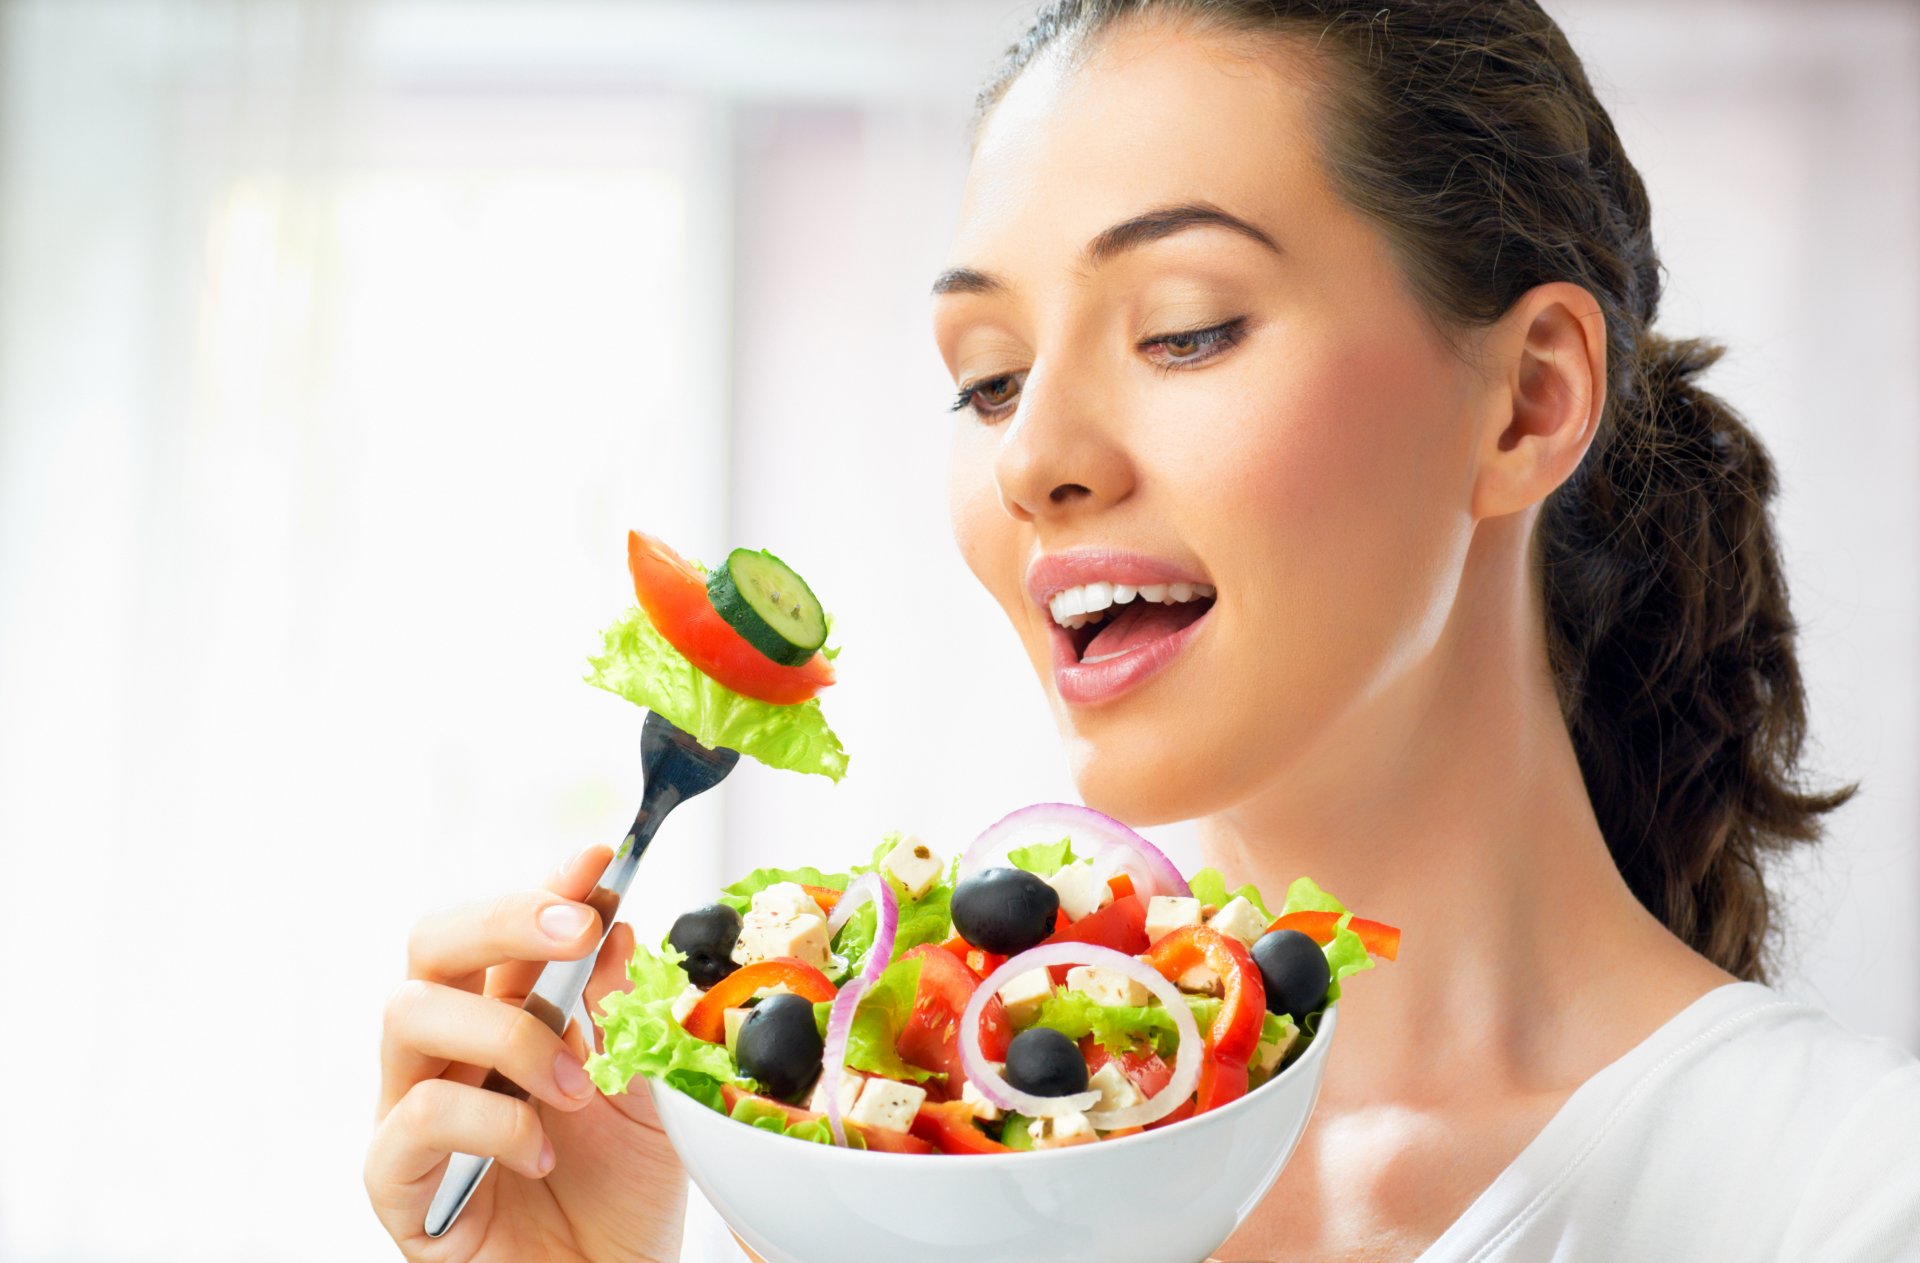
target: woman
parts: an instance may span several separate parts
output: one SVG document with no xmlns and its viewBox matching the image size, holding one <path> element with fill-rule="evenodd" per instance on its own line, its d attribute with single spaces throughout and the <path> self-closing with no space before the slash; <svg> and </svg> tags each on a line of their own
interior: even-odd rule
<svg viewBox="0 0 1920 1263">
<path fill-rule="evenodd" d="M 1230 1259 L 1893 1258 L 1920 1240 L 1920 1062 L 1767 990 L 1765 855 L 1817 836 L 1819 818 L 1851 796 L 1798 783 L 1804 703 L 1768 506 L 1776 476 L 1758 439 L 1694 379 L 1720 352 L 1653 332 L 1661 284 L 1644 189 L 1564 36 L 1531 0 L 1432 0 L 1416 6 L 1079 0 L 1044 10 L 983 94 L 958 241 L 934 292 L 935 335 L 958 389 L 952 523 L 969 566 L 1005 609 L 1047 689 L 1085 801 L 1139 825 L 1198 817 L 1208 861 L 1272 889 L 1302 870 L 1404 926 L 1410 951 L 1353 993 L 1313 1125 L 1274 1189 L 1221 1253 Z M 385 1100 L 366 1175 L 377 1210 L 410 1258 L 676 1258 L 683 1181 L 642 1095 L 594 1097 L 569 1046 L 489 996 L 518 996 L 541 960 L 582 955 L 595 925 L 577 903 L 607 856 L 595 849 L 536 892 L 424 922 L 387 1023 Z M 425 1241 L 420 1219 L 449 1149 L 498 1154 L 503 1165 L 446 1239 Z M 497 1067 L 533 1091 L 538 1109 L 482 1092 L 448 1062 Z M 1212 598 L 1121 601 L 1112 587 L 1211 585 Z M 614 986 L 632 935 L 616 927 L 589 995 Z"/>
</svg>

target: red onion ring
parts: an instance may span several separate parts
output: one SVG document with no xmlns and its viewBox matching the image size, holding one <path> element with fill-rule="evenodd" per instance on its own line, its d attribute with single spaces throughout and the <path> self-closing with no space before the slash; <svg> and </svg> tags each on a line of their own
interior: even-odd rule
<svg viewBox="0 0 1920 1263">
<path fill-rule="evenodd" d="M 1132 1107 L 1088 1112 L 1088 1120 L 1096 1129 L 1109 1130 L 1155 1122 L 1173 1111 L 1196 1089 L 1200 1072 L 1202 1037 L 1181 992 L 1154 968 L 1135 957 L 1108 948 L 1086 943 L 1063 942 L 1039 945 L 1009 959 L 977 986 L 960 1020 L 959 1049 L 964 1070 L 982 1096 L 1003 1110 L 1014 1110 L 1029 1116 L 1054 1117 L 1085 1108 L 1101 1099 L 1098 1090 L 1061 1097 L 1038 1097 L 1013 1088 L 995 1070 L 979 1045 L 979 1024 L 987 1002 L 1007 981 L 1032 969 L 1064 964 L 1085 964 L 1120 973 L 1141 983 L 1157 996 L 1172 1014 L 1178 1036 L 1173 1075 L 1156 1095 Z"/>
<path fill-rule="evenodd" d="M 829 940 L 842 928 L 859 906 L 872 899 L 878 907 L 875 938 L 862 973 L 839 990 L 832 1004 L 824 1046 L 821 1083 L 826 1099 L 828 1119 L 835 1145 L 845 1147 L 847 1143 L 839 1101 L 839 1093 L 850 1030 L 859 1001 L 889 964 L 898 929 L 898 902 L 889 882 L 877 872 L 866 873 L 850 885 L 837 903 L 828 921 Z"/>
<path fill-rule="evenodd" d="M 1128 873 L 1143 903 L 1154 895 L 1191 897 L 1191 890 L 1175 865 L 1161 851 L 1121 822 L 1084 806 L 1061 803 L 1039 803 L 1014 811 L 983 831 L 963 856 L 958 872 L 963 878 L 1005 857 L 1012 849 L 1037 843 L 1052 843 L 1064 835 L 1072 839 L 1075 856 L 1113 863 Z"/>
</svg>

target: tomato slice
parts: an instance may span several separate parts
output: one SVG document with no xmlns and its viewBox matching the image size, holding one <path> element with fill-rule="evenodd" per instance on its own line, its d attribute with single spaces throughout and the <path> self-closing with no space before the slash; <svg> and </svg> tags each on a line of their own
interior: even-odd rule
<svg viewBox="0 0 1920 1263">
<path fill-rule="evenodd" d="M 911 1134 L 933 1145 L 937 1151 L 948 1154 L 987 1154 L 1011 1152 L 1007 1147 L 992 1139 L 974 1124 L 972 1106 L 962 1101 L 935 1102 L 930 1099 L 922 1104 L 911 1126 Z"/>
<path fill-rule="evenodd" d="M 698 1038 L 715 1043 L 724 1043 L 724 1014 L 727 1009 L 739 1007 L 760 988 L 784 984 L 795 993 L 815 1002 L 834 999 L 838 989 L 818 970 L 792 957 L 780 957 L 742 967 L 715 984 L 693 1008 L 682 1023 L 683 1029 Z"/>
<path fill-rule="evenodd" d="M 915 1136 L 878 1128 L 866 1127 L 843 1119 L 843 1125 L 849 1133 L 859 1134 L 870 1150 L 901 1153 L 932 1154 L 932 1144 Z M 789 1125 L 827 1119 L 825 1114 L 807 1110 L 770 1098 L 749 1093 L 729 1082 L 721 1085 L 723 1102 L 730 1112 L 740 1100 L 750 1100 L 761 1106 L 777 1110 L 785 1114 Z"/>
<path fill-rule="evenodd" d="M 896 1040 L 896 1050 L 906 1062 L 947 1075 L 944 1080 L 924 1083 L 930 1094 L 957 1098 L 966 1078 L 959 1051 L 959 1020 L 981 979 L 941 944 L 923 944 L 910 949 L 901 959 L 918 959 L 922 965 L 912 1013 Z M 980 1042 L 983 1053 L 991 1060 L 1003 1061 L 1013 1031 L 1003 1003 L 996 997 L 987 1001 L 981 1021 Z"/>
<path fill-rule="evenodd" d="M 1224 985 L 1224 1002 L 1207 1035 L 1207 1062 L 1202 1068 L 1195 1112 L 1204 1112 L 1244 1094 L 1247 1084 L 1247 1065 L 1255 1051 L 1263 1025 L 1266 1004 L 1264 982 L 1245 945 L 1204 925 L 1181 927 L 1154 943 L 1142 957 L 1169 980 L 1177 980 L 1186 970 L 1202 963 L 1211 966 L 1220 976 Z"/>
<path fill-rule="evenodd" d="M 1079 1043 L 1090 1077 L 1110 1061 L 1117 1061 L 1124 1073 L 1145 1098 L 1152 1098 L 1171 1080 L 1172 1070 L 1150 1046 L 1144 1045 L 1129 1050 L 1116 1058 L 1108 1052 L 1091 1034 L 1082 1038 Z"/>
<path fill-rule="evenodd" d="M 1148 941 L 1145 929 L 1145 904 L 1136 894 L 1116 899 L 1106 907 L 1057 929 L 1045 942 L 1078 942 L 1107 947 L 1128 955 L 1138 955 L 1148 950 Z M 1050 966 L 1050 973 L 1056 985 L 1064 984 L 1068 966 Z"/>
<path fill-rule="evenodd" d="M 629 531 L 629 565 L 638 601 L 655 628 L 702 672 L 724 686 L 745 696 L 776 704 L 793 704 L 807 700 L 835 681 L 832 666 L 821 652 L 796 667 L 781 666 L 765 656 L 723 619 L 708 599 L 705 578 L 688 562 L 660 540 L 636 531 Z"/>
<path fill-rule="evenodd" d="M 1299 911 L 1276 918 L 1267 928 L 1267 932 L 1283 929 L 1294 929 L 1306 933 L 1323 946 L 1332 941 L 1340 914 L 1327 911 Z M 1396 960 L 1401 936 L 1399 928 L 1381 922 L 1355 917 L 1347 925 L 1361 938 L 1363 945 L 1369 953 L 1391 960 Z"/>
</svg>

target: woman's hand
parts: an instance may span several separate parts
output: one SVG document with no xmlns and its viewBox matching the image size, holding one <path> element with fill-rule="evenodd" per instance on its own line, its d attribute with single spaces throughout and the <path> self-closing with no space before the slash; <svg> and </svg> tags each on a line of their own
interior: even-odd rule
<svg viewBox="0 0 1920 1263">
<path fill-rule="evenodd" d="M 427 1263 L 475 1263 L 532 1259 L 677 1259 L 685 1195 L 685 1177 L 644 1090 L 610 1099 L 596 1093 L 582 1068 L 590 1033 L 571 1024 L 564 1040 L 518 1007 L 546 960 L 578 960 L 592 950 L 599 933 L 598 916 L 582 900 L 608 862 L 611 851 L 595 846 L 571 861 L 543 887 L 427 917 L 416 925 L 409 943 L 408 980 L 394 993 L 385 1013 L 378 1123 L 363 1172 L 372 1206 L 406 1258 Z M 453 1150 L 497 1159 L 453 1227 L 439 1240 L 425 1236 L 423 1217 Z M 610 990 L 625 989 L 624 966 L 634 947 L 630 926 L 614 925 L 584 993 L 590 1010 Z M 530 1092 L 530 1101 L 518 1101 L 477 1086 L 492 1067 Z"/>
</svg>

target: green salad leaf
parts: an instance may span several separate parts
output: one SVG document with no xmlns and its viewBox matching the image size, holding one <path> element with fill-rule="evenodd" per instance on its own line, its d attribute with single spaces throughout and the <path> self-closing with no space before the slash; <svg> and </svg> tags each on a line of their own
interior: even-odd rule
<svg viewBox="0 0 1920 1263">
<path fill-rule="evenodd" d="M 603 632 L 604 652 L 589 659 L 587 682 L 658 713 L 709 747 L 730 748 L 774 768 L 821 775 L 838 782 L 846 770 L 849 757 L 827 723 L 817 698 L 785 706 L 746 697 L 710 679 L 667 641 L 637 605 Z"/>
<path fill-rule="evenodd" d="M 1069 864 L 1077 862 L 1071 847 L 1070 838 L 1064 836 L 1056 843 L 1039 843 L 1010 850 L 1007 855 L 1007 862 L 1014 867 L 1030 872 L 1042 877 L 1050 877 Z"/>
<path fill-rule="evenodd" d="M 631 991 L 610 993 L 601 1000 L 595 1021 L 604 1035 L 605 1051 L 589 1057 L 585 1067 L 598 1088 L 608 1095 L 623 1093 L 634 1076 L 644 1074 L 661 1079 L 718 1109 L 720 1084 L 737 1079 L 736 1066 L 725 1048 L 691 1036 L 674 1020 L 670 1008 L 689 983 L 681 963 L 686 956 L 668 947 L 658 954 L 638 943 L 626 970 L 633 985 Z"/>
<path fill-rule="evenodd" d="M 855 1069 L 896 1079 L 917 1082 L 946 1077 L 940 1072 L 929 1071 L 905 1061 L 896 1050 L 896 1042 L 912 1013 L 919 982 L 920 962 L 916 960 L 898 960 L 887 967 L 859 1001 L 850 1029 L 845 1065 Z M 817 1026 L 824 1038 L 833 1002 L 823 1000 L 814 1005 Z"/>
<path fill-rule="evenodd" d="M 1281 915 L 1302 911 L 1319 911 L 1339 914 L 1333 939 L 1322 947 L 1328 959 L 1332 979 L 1327 1003 L 1339 999 L 1341 979 L 1375 966 L 1358 934 L 1348 928 L 1353 914 L 1336 898 L 1321 888 L 1311 878 L 1302 876 L 1290 885 Z"/>
<path fill-rule="evenodd" d="M 741 1097 L 728 1114 L 734 1120 L 778 1134 L 809 1142 L 833 1145 L 830 1122 L 824 1117 L 790 1123 L 787 1112 L 773 1105 L 748 1097 Z M 848 1148 L 866 1149 L 864 1139 L 853 1128 L 847 1128 Z"/>
<path fill-rule="evenodd" d="M 1056 989 L 1053 995 L 1042 1002 L 1033 1025 L 1053 1029 L 1076 1041 L 1090 1033 L 1109 1054 L 1118 1055 L 1149 1040 L 1161 1057 L 1172 1057 L 1179 1041 L 1173 1016 L 1158 1002 L 1144 1006 L 1109 1006 L 1096 1003 L 1086 992 Z M 1215 997 L 1189 996 L 1186 1001 L 1203 1036 L 1217 1015 L 1222 1001 Z"/>
<path fill-rule="evenodd" d="M 1204 905 L 1222 907 L 1235 897 L 1244 897 L 1270 922 L 1273 918 L 1257 889 L 1250 883 L 1230 892 L 1226 889 L 1224 877 L 1217 869 L 1209 867 L 1197 871 L 1188 882 L 1192 895 Z"/>
</svg>

